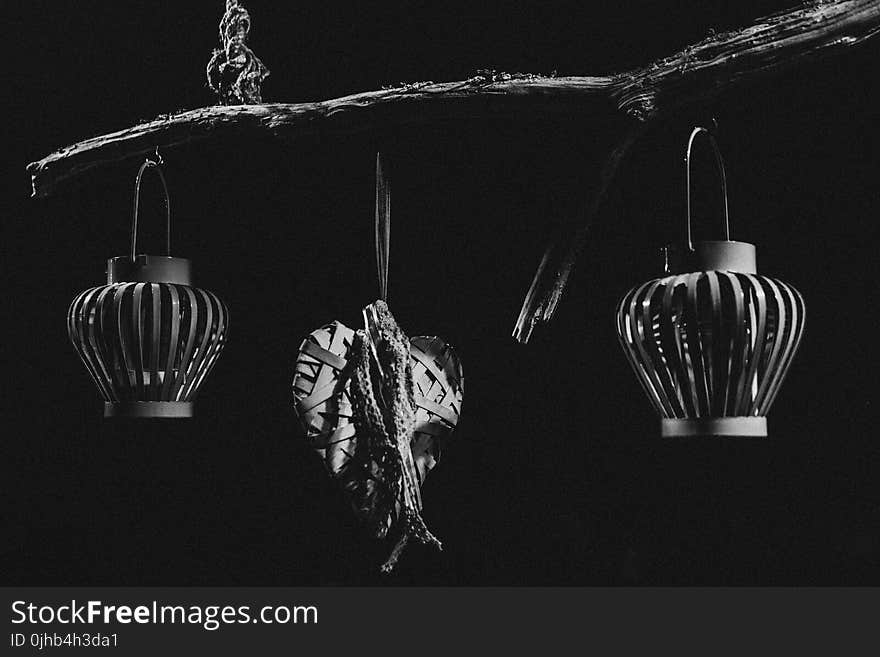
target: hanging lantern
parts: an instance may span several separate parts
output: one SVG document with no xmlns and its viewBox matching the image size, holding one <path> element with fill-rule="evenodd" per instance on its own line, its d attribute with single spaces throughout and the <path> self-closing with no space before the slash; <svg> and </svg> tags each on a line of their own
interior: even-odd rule
<svg viewBox="0 0 880 657">
<path fill-rule="evenodd" d="M 191 260 L 170 256 L 170 201 L 164 176 L 158 162 L 147 160 L 140 168 L 136 178 L 130 254 L 109 259 L 107 265 L 107 284 L 86 290 L 74 299 L 68 313 L 68 330 L 70 338 L 105 401 L 105 417 L 192 417 L 193 400 L 224 346 L 228 329 L 228 311 L 225 304 L 211 292 L 191 286 Z M 141 179 L 148 167 L 156 171 L 164 188 L 167 220 L 165 256 L 136 254 L 138 207 Z"/>
<path fill-rule="evenodd" d="M 752 244 L 730 240 L 724 164 L 713 136 L 704 128 L 695 128 L 689 138 L 686 154 L 687 220 L 687 251 L 666 250 L 666 275 L 633 288 L 619 305 L 617 326 L 620 342 L 638 378 L 661 418 L 662 436 L 767 436 L 766 416 L 780 388 L 803 334 L 805 310 L 801 295 L 791 285 L 757 274 L 755 248 Z M 691 241 L 690 156 L 694 139 L 703 132 L 709 137 L 719 169 L 724 200 L 725 241 Z"/>
</svg>

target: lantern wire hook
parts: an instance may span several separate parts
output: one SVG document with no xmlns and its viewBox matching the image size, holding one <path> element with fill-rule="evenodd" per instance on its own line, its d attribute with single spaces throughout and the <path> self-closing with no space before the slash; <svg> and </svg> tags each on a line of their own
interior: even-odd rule
<svg viewBox="0 0 880 657">
<path fill-rule="evenodd" d="M 691 133 L 688 142 L 685 156 L 686 174 L 687 241 L 689 250 L 693 252 L 692 233 L 691 194 L 691 153 L 693 144 L 697 136 L 701 134 L 706 135 L 713 149 L 717 166 L 719 172 L 724 203 L 724 224 L 725 240 L 730 241 L 728 201 L 726 176 L 724 164 L 717 142 L 711 132 L 706 127 L 696 126 Z"/>
<path fill-rule="evenodd" d="M 139 202 L 141 183 L 143 175 L 147 169 L 154 169 L 158 175 L 162 185 L 164 193 L 166 213 L 166 255 L 170 256 L 171 252 L 171 221 L 170 198 L 165 177 L 160 167 L 164 162 L 157 148 L 155 153 L 156 159 L 152 159 L 148 156 L 145 161 L 140 167 L 136 176 L 131 233 L 131 250 L 130 255 L 133 262 L 136 255 Z"/>
<path fill-rule="evenodd" d="M 376 177 L 375 216 L 375 239 L 376 259 L 378 272 L 380 297 L 383 301 L 387 301 L 390 245 L 391 197 L 391 187 L 388 169 L 383 153 L 376 151 Z"/>
</svg>

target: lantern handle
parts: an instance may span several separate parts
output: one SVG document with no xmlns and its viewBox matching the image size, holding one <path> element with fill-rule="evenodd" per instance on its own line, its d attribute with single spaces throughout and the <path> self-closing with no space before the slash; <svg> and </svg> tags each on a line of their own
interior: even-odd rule
<svg viewBox="0 0 880 657">
<path fill-rule="evenodd" d="M 692 147 L 696 137 L 700 134 L 706 134 L 713 149 L 717 166 L 719 172 L 724 203 L 724 222 L 725 240 L 730 241 L 730 236 L 727 189 L 726 175 L 724 164 L 717 142 L 711 132 L 704 127 L 696 126 L 691 133 L 688 142 L 685 157 L 686 168 L 687 224 L 687 235 L 688 249 L 693 252 L 692 233 L 691 196 L 691 155 Z"/>
<path fill-rule="evenodd" d="M 170 256 L 171 252 L 170 246 L 171 242 L 171 223 L 170 200 L 169 194 L 165 178 L 161 168 L 163 161 L 157 150 L 156 151 L 157 160 L 153 160 L 148 157 L 139 169 L 136 178 L 131 231 L 131 260 L 134 261 L 136 254 L 139 202 L 141 182 L 143 175 L 147 169 L 151 169 L 155 170 L 159 177 L 164 191 L 166 212 L 166 255 Z"/>
<path fill-rule="evenodd" d="M 388 169 L 385 163 L 386 159 L 381 152 L 377 151 L 376 156 L 376 170 L 375 179 L 376 183 L 375 206 L 375 245 L 380 297 L 383 301 L 387 301 L 388 280 L 390 245 L 391 197 L 391 187 Z"/>
</svg>

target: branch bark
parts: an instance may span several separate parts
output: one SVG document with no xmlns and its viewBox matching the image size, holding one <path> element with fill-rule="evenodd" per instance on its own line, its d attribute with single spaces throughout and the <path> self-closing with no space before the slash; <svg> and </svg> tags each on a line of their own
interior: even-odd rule
<svg viewBox="0 0 880 657">
<path fill-rule="evenodd" d="M 347 133 L 451 119 L 560 113 L 620 112 L 632 118 L 636 124 L 646 124 L 682 106 L 704 101 L 739 84 L 851 47 L 880 32 L 880 0 L 815 1 L 793 10 L 769 16 L 744 29 L 716 35 L 638 70 L 606 76 L 560 77 L 521 74 L 483 73 L 464 81 L 440 83 L 424 82 L 313 103 L 212 106 L 164 116 L 143 124 L 67 146 L 26 167 L 32 178 L 34 197 L 47 196 L 63 183 L 101 166 L 181 144 L 235 133 L 262 132 L 290 139 L 316 133 Z M 522 309 L 513 337 L 526 342 L 534 325 L 551 319 L 600 202 L 630 144 L 626 137 L 607 158 L 596 199 L 588 203 L 582 223 L 576 223 L 549 246 Z"/>
<path fill-rule="evenodd" d="M 318 134 L 349 134 L 392 125 L 422 124 L 445 119 L 462 119 L 501 115 L 566 113 L 576 111 L 614 110 L 610 95 L 617 81 L 617 77 L 550 77 L 535 75 L 488 73 L 462 81 L 441 83 L 423 82 L 400 87 L 360 93 L 329 100 L 308 103 L 211 106 L 160 116 L 151 121 L 116 132 L 91 138 L 63 148 L 26 167 L 32 177 L 33 197 L 45 197 L 54 192 L 60 183 L 71 180 L 97 167 L 154 152 L 157 147 L 167 148 L 198 140 L 222 138 L 226 134 L 265 133 L 286 139 Z"/>
</svg>

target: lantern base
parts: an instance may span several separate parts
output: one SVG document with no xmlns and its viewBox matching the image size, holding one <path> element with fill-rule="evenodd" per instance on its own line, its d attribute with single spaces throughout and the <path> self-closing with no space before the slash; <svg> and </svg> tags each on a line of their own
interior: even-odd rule
<svg viewBox="0 0 880 657">
<path fill-rule="evenodd" d="M 142 401 L 133 402 L 105 402 L 104 418 L 189 418 L 193 416 L 193 402 Z"/>
<path fill-rule="evenodd" d="M 661 437 L 768 437 L 766 417 L 748 416 L 739 417 L 722 417 L 708 418 L 676 419 L 662 418 L 661 423 Z"/>
</svg>

